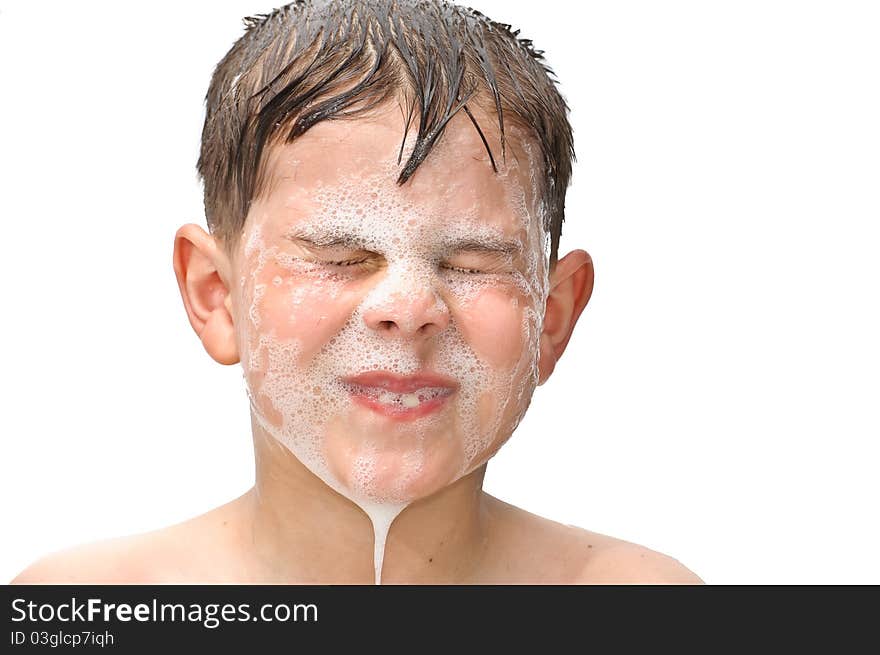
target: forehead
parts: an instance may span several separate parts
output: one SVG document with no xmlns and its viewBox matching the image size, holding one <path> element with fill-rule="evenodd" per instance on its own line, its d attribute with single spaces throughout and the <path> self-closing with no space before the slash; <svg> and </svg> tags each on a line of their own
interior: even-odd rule
<svg viewBox="0 0 880 655">
<path fill-rule="evenodd" d="M 444 224 L 476 223 L 508 236 L 515 236 L 536 222 L 537 176 L 533 146 L 515 126 L 507 132 L 506 157 L 502 158 L 496 119 L 486 114 L 474 112 L 495 159 L 497 173 L 493 169 L 482 138 L 464 112 L 459 112 L 449 123 L 438 141 L 410 179 L 401 186 L 396 181 L 415 143 L 415 127 L 411 127 L 401 155 L 405 118 L 398 106 L 389 104 L 379 111 L 351 120 L 326 120 L 318 123 L 292 143 L 272 147 L 266 161 L 264 189 L 256 203 L 268 209 L 270 215 L 283 216 L 290 222 L 307 221 L 326 210 L 328 203 L 343 207 L 361 201 L 375 209 L 377 203 L 389 212 L 410 213 L 428 228 L 434 229 Z"/>
</svg>

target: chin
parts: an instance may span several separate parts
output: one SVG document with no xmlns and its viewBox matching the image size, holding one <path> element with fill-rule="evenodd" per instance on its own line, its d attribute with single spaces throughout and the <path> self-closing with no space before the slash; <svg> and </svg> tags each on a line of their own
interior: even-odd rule
<svg viewBox="0 0 880 655">
<path fill-rule="evenodd" d="M 462 451 L 460 447 L 451 448 L 448 443 L 425 450 L 410 447 L 405 449 L 385 448 L 333 448 L 328 443 L 327 461 L 331 473 L 353 499 L 361 499 L 382 503 L 408 503 L 428 497 L 453 483 L 461 477 L 463 466 Z"/>
</svg>

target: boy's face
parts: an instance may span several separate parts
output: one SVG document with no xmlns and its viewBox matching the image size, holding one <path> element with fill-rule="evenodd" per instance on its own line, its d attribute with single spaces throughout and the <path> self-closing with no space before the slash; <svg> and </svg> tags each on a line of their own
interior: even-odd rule
<svg viewBox="0 0 880 655">
<path fill-rule="evenodd" d="M 396 105 L 379 114 L 351 121 L 322 121 L 293 143 L 273 149 L 267 167 L 265 192 L 252 203 L 233 263 L 238 284 L 231 290 L 236 337 L 255 418 L 267 432 L 286 445 L 309 469 L 345 496 L 370 502 L 404 503 L 429 495 L 480 466 L 508 439 L 526 410 L 538 380 L 538 342 L 548 290 L 546 238 L 536 188 L 540 177 L 521 135 L 511 128 L 505 166 L 497 139 L 487 132 L 499 172 L 494 173 L 479 135 L 463 112 L 450 122 L 443 137 L 407 184 L 395 184 L 402 165 L 397 163 L 405 121 Z M 493 120 L 477 115 L 485 133 Z M 414 138 L 411 133 L 401 161 L 405 162 Z"/>
</svg>

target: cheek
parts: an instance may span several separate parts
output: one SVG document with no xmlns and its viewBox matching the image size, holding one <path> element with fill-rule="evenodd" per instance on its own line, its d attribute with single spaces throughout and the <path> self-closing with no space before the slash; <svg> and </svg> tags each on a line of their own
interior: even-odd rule
<svg viewBox="0 0 880 655">
<path fill-rule="evenodd" d="M 521 360 L 524 350 L 529 347 L 523 325 L 527 314 L 528 305 L 521 294 L 512 293 L 509 289 L 493 288 L 486 288 L 477 293 L 462 309 L 460 313 L 461 328 L 467 340 L 472 346 L 478 358 L 486 363 L 490 368 L 498 370 L 510 370 Z"/>
<path fill-rule="evenodd" d="M 262 291 L 254 306 L 259 331 L 265 334 L 270 333 L 279 340 L 294 340 L 302 345 L 305 357 L 311 355 L 339 331 L 350 317 L 356 303 L 353 294 L 342 281 L 305 275 L 294 275 L 277 267 L 268 267 L 260 281 Z"/>
<path fill-rule="evenodd" d="M 285 401 L 294 392 L 287 387 L 302 380 L 321 351 L 345 326 L 357 304 L 357 291 L 340 280 L 293 274 L 277 267 L 266 266 L 251 276 L 252 283 L 244 285 L 238 312 L 242 319 L 239 340 L 243 354 L 242 363 L 252 399 L 261 415 L 274 427 L 283 425 Z"/>
</svg>

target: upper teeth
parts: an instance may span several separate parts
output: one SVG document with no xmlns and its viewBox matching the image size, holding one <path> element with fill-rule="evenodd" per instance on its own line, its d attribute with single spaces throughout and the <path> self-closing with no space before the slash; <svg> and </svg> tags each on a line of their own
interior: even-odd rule
<svg viewBox="0 0 880 655">
<path fill-rule="evenodd" d="M 418 406 L 420 402 L 418 395 L 414 393 L 401 394 L 384 391 L 378 397 L 379 402 L 386 404 L 394 404 L 398 403 L 403 405 L 404 407 L 411 408 Z"/>
<path fill-rule="evenodd" d="M 425 402 L 441 397 L 451 395 L 452 389 L 445 387 L 424 387 L 408 393 L 400 393 L 394 392 L 384 387 L 351 384 L 347 386 L 351 392 L 364 395 L 386 405 L 394 405 L 409 409 L 417 407 L 420 403 Z"/>
</svg>

